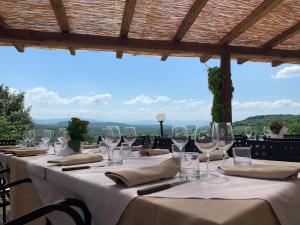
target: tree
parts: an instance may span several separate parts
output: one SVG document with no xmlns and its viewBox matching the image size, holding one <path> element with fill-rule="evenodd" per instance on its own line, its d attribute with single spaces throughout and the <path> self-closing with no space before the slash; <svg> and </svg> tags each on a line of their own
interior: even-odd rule
<svg viewBox="0 0 300 225">
<path fill-rule="evenodd" d="M 8 87 L 1 84 L 0 87 L 0 139 L 17 139 L 21 138 L 23 131 L 29 129 L 33 127 L 33 123 L 30 114 L 31 107 L 26 108 L 24 102 L 24 93 L 18 93 L 14 91 L 10 91 Z"/>
</svg>

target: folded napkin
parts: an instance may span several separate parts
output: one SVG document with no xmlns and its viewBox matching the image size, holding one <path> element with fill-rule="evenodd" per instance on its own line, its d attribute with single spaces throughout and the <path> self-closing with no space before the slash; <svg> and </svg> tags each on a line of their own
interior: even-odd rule
<svg viewBox="0 0 300 225">
<path fill-rule="evenodd" d="M 0 151 L 1 152 L 13 154 L 19 156 L 32 156 L 42 154 L 46 154 L 47 152 L 47 150 L 43 149 L 38 149 L 34 147 L 28 148 L 21 148 L 14 146 L 13 145 L 13 149 L 11 146 L 4 146 L 10 148 L 1 148 Z"/>
<path fill-rule="evenodd" d="M 298 176 L 298 172 L 300 172 L 300 168 L 295 167 L 291 166 L 271 165 L 266 165 L 260 164 L 262 165 L 252 165 L 240 167 L 219 167 L 220 172 L 221 172 L 226 175 L 235 176 L 247 177 L 254 178 L 267 179 L 282 180 L 290 178 L 295 178 Z"/>
<path fill-rule="evenodd" d="M 157 155 L 161 155 L 170 153 L 168 149 L 142 149 L 139 151 L 141 155 L 153 156 Z"/>
<path fill-rule="evenodd" d="M 99 162 L 103 160 L 103 156 L 98 153 L 93 153 L 89 154 L 76 154 L 67 156 L 57 159 L 53 160 L 49 160 L 48 163 L 54 163 L 59 166 L 64 166 L 81 164 L 97 162 Z"/>
<path fill-rule="evenodd" d="M 138 146 L 133 146 L 131 147 L 131 151 L 138 151 L 143 150 L 143 145 L 136 145 Z"/>
<path fill-rule="evenodd" d="M 97 144 L 93 144 L 91 145 L 83 145 L 83 149 L 92 149 L 97 148 L 100 146 Z"/>
<path fill-rule="evenodd" d="M 0 153 L 1 151 L 2 150 L 13 149 L 18 148 L 16 146 L 12 145 L 3 145 L 5 146 L 0 146 Z"/>
<path fill-rule="evenodd" d="M 138 168 L 133 170 L 117 171 L 108 171 L 104 174 L 118 184 L 124 184 L 129 187 L 135 186 L 137 185 L 144 184 L 156 181 L 163 179 L 173 178 L 178 172 L 180 167 L 180 163 L 179 159 L 173 158 L 166 160 L 155 166 L 153 166 Z"/>
<path fill-rule="evenodd" d="M 210 161 L 224 160 L 223 159 L 223 153 L 212 153 L 210 156 Z M 199 154 L 199 158 L 200 162 L 206 162 L 207 158 L 206 154 Z M 227 160 L 229 158 L 227 154 L 226 157 Z"/>
<path fill-rule="evenodd" d="M 14 150 L 9 150 L 12 152 L 9 152 L 19 157 L 32 156 L 44 154 L 48 153 L 47 152 L 47 150 L 37 149 L 12 149 Z"/>
</svg>

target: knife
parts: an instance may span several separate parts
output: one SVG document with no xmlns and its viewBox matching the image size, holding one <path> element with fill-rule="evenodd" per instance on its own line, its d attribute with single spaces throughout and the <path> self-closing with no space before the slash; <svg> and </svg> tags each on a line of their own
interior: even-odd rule
<svg viewBox="0 0 300 225">
<path fill-rule="evenodd" d="M 150 187 L 149 187 L 142 189 L 137 190 L 137 194 L 140 195 L 145 195 L 161 191 L 171 188 L 175 186 L 183 184 L 189 182 L 189 180 L 183 180 L 176 182 L 172 183 L 168 183 L 154 186 Z"/>
<path fill-rule="evenodd" d="M 62 171 L 71 171 L 75 170 L 88 169 L 95 167 L 103 167 L 106 165 L 101 165 L 99 166 L 80 166 L 68 167 L 62 168 Z"/>
</svg>

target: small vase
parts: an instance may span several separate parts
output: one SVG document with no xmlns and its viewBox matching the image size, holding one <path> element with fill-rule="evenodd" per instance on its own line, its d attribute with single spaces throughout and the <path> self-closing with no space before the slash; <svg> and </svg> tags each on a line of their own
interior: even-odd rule
<svg viewBox="0 0 300 225">
<path fill-rule="evenodd" d="M 79 151 L 75 151 L 71 148 L 70 148 L 68 144 L 66 144 L 65 148 L 61 151 L 59 155 L 64 156 L 77 154 L 81 154 L 83 149 L 83 141 L 80 146 L 80 150 Z"/>
</svg>

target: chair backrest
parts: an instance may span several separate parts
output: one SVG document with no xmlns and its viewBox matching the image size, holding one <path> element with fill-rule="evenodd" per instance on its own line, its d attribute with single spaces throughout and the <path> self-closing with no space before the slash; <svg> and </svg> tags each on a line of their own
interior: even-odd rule
<svg viewBox="0 0 300 225">
<path fill-rule="evenodd" d="M 273 160 L 278 161 L 300 162 L 300 141 L 257 141 L 251 140 L 247 141 L 247 143 L 250 148 L 251 146 L 252 158 L 257 159 Z"/>
<path fill-rule="evenodd" d="M 16 140 L 0 140 L 0 146 L 11 145 L 16 145 Z"/>
<path fill-rule="evenodd" d="M 172 150 L 172 143 L 173 145 L 171 138 L 155 137 L 154 139 L 153 148 L 169 149 L 170 153 Z"/>
<path fill-rule="evenodd" d="M 286 139 L 299 139 L 300 141 L 300 134 L 287 134 L 283 136 L 285 140 Z"/>
</svg>

